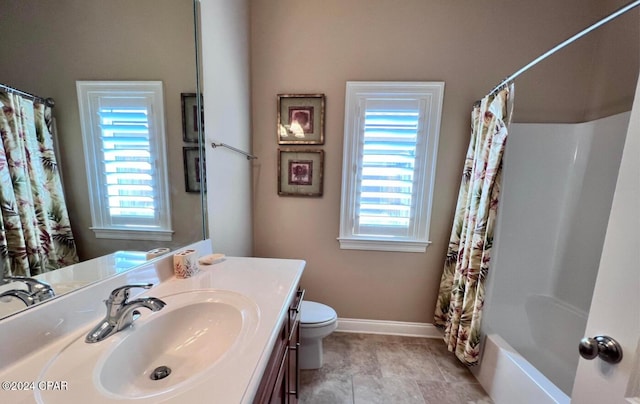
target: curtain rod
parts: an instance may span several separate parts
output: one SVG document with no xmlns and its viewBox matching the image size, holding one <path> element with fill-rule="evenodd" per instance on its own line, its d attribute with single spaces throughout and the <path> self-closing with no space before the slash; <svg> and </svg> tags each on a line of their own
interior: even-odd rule
<svg viewBox="0 0 640 404">
<path fill-rule="evenodd" d="M 630 10 L 640 5 L 640 0 L 635 0 L 613 12 L 613 13 L 588 27 L 557 45 L 511 75 L 498 84 L 489 94 L 493 93 L 500 90 L 504 86 L 535 65 L 549 56 L 587 34 Z"/>
<path fill-rule="evenodd" d="M 259 158 L 258 157 L 248 153 L 236 148 L 223 143 L 218 143 L 212 142 L 211 145 L 212 148 L 223 147 L 227 148 L 236 152 L 242 154 L 246 156 L 247 160 L 251 160 Z"/>
<path fill-rule="evenodd" d="M 45 98 L 28 93 L 9 86 L 4 84 L 0 84 L 0 89 L 3 89 L 9 92 L 17 94 L 35 101 L 39 101 L 43 102 L 47 106 L 53 108 L 55 105 L 55 100 L 52 98 Z"/>
</svg>

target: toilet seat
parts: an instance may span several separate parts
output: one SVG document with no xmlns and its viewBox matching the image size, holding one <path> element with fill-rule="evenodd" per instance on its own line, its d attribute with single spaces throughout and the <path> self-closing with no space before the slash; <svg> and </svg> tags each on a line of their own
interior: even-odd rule
<svg viewBox="0 0 640 404">
<path fill-rule="evenodd" d="M 323 304 L 311 301 L 303 301 L 301 305 L 301 313 L 300 327 L 305 328 L 318 328 L 330 325 L 337 320 L 337 314 L 333 308 Z"/>
</svg>

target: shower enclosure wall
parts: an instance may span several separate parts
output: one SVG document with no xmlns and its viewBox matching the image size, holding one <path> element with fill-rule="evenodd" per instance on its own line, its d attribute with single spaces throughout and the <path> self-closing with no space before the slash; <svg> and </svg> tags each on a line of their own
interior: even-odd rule
<svg viewBox="0 0 640 404">
<path fill-rule="evenodd" d="M 525 397 L 536 403 L 569 401 L 579 357 L 577 347 L 585 328 L 597 273 L 630 113 L 624 113 L 595 121 L 578 124 L 514 124 L 510 127 L 503 169 L 503 179 L 492 267 L 488 279 L 486 308 L 483 323 L 484 334 L 488 335 L 482 362 L 489 361 L 495 370 L 494 378 L 507 365 L 494 355 L 503 354 L 515 363 L 508 376 L 534 382 L 533 387 L 543 390 L 538 398 L 534 392 L 523 396 L 522 387 L 515 387 L 513 381 L 486 381 L 487 375 L 476 369 L 476 373 L 487 391 L 493 388 L 488 384 L 501 385 L 500 389 L 513 390 L 514 398 Z M 510 391 L 492 392 L 506 398 Z M 513 374 L 513 370 L 524 373 L 519 376 Z"/>
</svg>

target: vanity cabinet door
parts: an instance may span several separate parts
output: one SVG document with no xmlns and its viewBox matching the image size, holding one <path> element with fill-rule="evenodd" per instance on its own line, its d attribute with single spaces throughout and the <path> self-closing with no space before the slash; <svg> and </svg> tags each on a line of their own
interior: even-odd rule
<svg viewBox="0 0 640 404">
<path fill-rule="evenodd" d="M 299 338 L 300 307 L 304 294 L 304 290 L 299 289 L 290 303 L 288 313 L 279 332 L 279 337 L 276 341 L 254 400 L 254 404 L 290 404 L 298 403 L 299 385 L 299 373 L 298 360 Z"/>
<path fill-rule="evenodd" d="M 291 404 L 297 404 L 299 396 L 300 379 L 299 370 L 299 355 L 300 339 L 299 335 L 300 310 L 305 291 L 299 288 L 289 312 L 288 360 L 287 379 L 287 390 L 288 398 L 287 402 Z"/>
<path fill-rule="evenodd" d="M 287 383 L 288 399 L 288 403 L 295 404 L 298 402 L 300 385 L 299 364 L 299 349 L 300 345 L 299 338 L 299 330 L 296 325 L 294 332 L 294 338 L 289 342 L 288 357 L 288 378 Z"/>
<path fill-rule="evenodd" d="M 274 398 L 278 396 L 277 392 L 281 390 L 281 395 L 284 399 L 286 391 L 283 385 L 281 376 L 282 362 L 287 357 L 286 352 L 288 348 L 287 344 L 288 340 L 288 323 L 286 320 L 279 331 L 279 337 L 276 341 L 266 368 L 254 400 L 254 404 L 261 404 L 272 403 Z M 284 400 L 279 402 L 284 403 Z"/>
<path fill-rule="evenodd" d="M 269 401 L 270 404 L 284 404 L 288 402 L 287 387 L 287 375 L 288 351 L 288 346 L 286 346 L 284 356 L 280 364 L 273 392 L 271 397 Z"/>
</svg>

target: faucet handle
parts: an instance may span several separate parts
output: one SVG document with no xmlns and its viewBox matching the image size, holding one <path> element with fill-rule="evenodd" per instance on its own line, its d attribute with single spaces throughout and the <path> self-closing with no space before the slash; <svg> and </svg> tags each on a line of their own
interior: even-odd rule
<svg viewBox="0 0 640 404">
<path fill-rule="evenodd" d="M 129 290 L 133 288 L 139 288 L 150 289 L 154 284 L 149 283 L 147 284 L 137 284 L 127 285 L 114 289 L 111 293 L 107 302 L 118 305 L 124 304 L 128 300 L 129 294 Z"/>
</svg>

